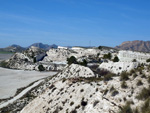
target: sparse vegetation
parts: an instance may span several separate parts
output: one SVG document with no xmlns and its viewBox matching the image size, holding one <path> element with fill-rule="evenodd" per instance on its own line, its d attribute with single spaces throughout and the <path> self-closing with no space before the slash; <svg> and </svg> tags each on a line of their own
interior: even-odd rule
<svg viewBox="0 0 150 113">
<path fill-rule="evenodd" d="M 120 74 L 120 78 L 121 82 L 123 79 L 125 81 L 129 79 L 129 73 L 128 73 L 124 71 Z"/>
<path fill-rule="evenodd" d="M 1 63 L 0 61 L 0 67 L 8 68 L 8 63 L 6 61 L 2 61 Z"/>
<path fill-rule="evenodd" d="M 107 59 L 111 60 L 112 56 L 111 53 L 107 53 L 109 54 L 104 54 L 103 58 L 106 59 Z"/>
<path fill-rule="evenodd" d="M 111 95 L 111 96 L 115 96 L 119 93 L 114 87 L 113 85 L 110 89 Z"/>
<path fill-rule="evenodd" d="M 95 107 L 99 102 L 97 99 L 93 104 L 93 107 Z"/>
<path fill-rule="evenodd" d="M 127 102 L 123 107 L 122 105 L 122 109 L 118 112 L 121 113 L 133 113 L 132 108 L 131 110 L 130 102 Z"/>
<path fill-rule="evenodd" d="M 146 62 L 150 62 L 150 58 L 146 60 Z"/>
<path fill-rule="evenodd" d="M 71 106 L 75 103 L 73 102 L 71 102 L 70 105 Z"/>
<path fill-rule="evenodd" d="M 124 80 L 121 84 L 121 88 L 125 88 L 124 89 L 128 87 L 125 81 Z"/>
<path fill-rule="evenodd" d="M 135 59 L 133 59 L 132 62 L 137 62 L 137 60 Z"/>
<path fill-rule="evenodd" d="M 147 79 L 148 83 L 150 83 L 150 77 L 149 75 Z"/>
<path fill-rule="evenodd" d="M 69 57 L 71 58 L 67 58 L 67 61 L 69 65 L 74 64 L 79 64 L 83 66 L 87 66 L 87 61 L 85 59 L 81 62 L 77 62 L 77 59 L 73 56 Z"/>
<path fill-rule="evenodd" d="M 150 113 L 150 98 L 146 99 L 146 100 L 142 106 L 141 109 L 142 113 Z"/>
<path fill-rule="evenodd" d="M 83 62 L 79 62 L 80 65 L 87 66 L 87 62 L 84 58 Z"/>
<path fill-rule="evenodd" d="M 45 69 L 43 65 L 42 64 L 38 66 L 39 71 L 45 71 Z"/>
<path fill-rule="evenodd" d="M 67 58 L 67 61 L 70 66 L 72 63 L 77 64 L 77 61 L 75 57 L 73 56 L 69 57 L 71 58 Z"/>
<path fill-rule="evenodd" d="M 109 74 L 104 75 L 104 81 L 108 81 L 114 79 L 112 77 L 116 75 L 112 73 L 107 73 Z"/>
<path fill-rule="evenodd" d="M 113 62 L 119 62 L 119 59 L 116 55 L 113 60 Z"/>
<path fill-rule="evenodd" d="M 150 97 L 150 88 L 143 88 L 139 94 L 136 98 L 140 100 L 145 100 Z"/>
<path fill-rule="evenodd" d="M 139 81 L 138 79 L 137 86 L 143 85 L 142 81 L 140 79 Z"/>
</svg>

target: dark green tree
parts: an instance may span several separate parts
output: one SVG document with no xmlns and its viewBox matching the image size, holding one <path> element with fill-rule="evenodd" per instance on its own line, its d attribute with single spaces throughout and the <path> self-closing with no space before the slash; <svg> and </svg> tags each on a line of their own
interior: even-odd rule
<svg viewBox="0 0 150 113">
<path fill-rule="evenodd" d="M 77 61 L 75 57 L 73 56 L 69 57 L 71 58 L 67 58 L 67 61 L 70 66 L 72 63 L 77 64 Z"/>
<path fill-rule="evenodd" d="M 38 66 L 39 71 L 45 71 L 45 69 L 43 65 L 42 64 Z"/>
<path fill-rule="evenodd" d="M 84 58 L 83 62 L 80 62 L 80 65 L 87 66 L 87 62 Z"/>
<path fill-rule="evenodd" d="M 112 57 L 111 53 L 107 53 L 109 54 L 106 54 L 102 57 L 105 59 L 109 59 L 110 61 Z"/>
<path fill-rule="evenodd" d="M 113 60 L 113 62 L 119 62 L 119 59 L 116 55 Z"/>
<path fill-rule="evenodd" d="M 150 62 L 150 58 L 146 60 L 146 62 Z"/>
<path fill-rule="evenodd" d="M 135 59 L 133 59 L 132 62 L 137 62 L 137 60 Z"/>
</svg>

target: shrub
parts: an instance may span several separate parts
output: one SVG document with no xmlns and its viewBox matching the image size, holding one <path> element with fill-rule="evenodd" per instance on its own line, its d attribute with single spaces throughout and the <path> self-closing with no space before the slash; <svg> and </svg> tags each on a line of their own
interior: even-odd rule
<svg viewBox="0 0 150 113">
<path fill-rule="evenodd" d="M 115 89 L 113 85 L 110 89 L 110 92 L 114 91 Z"/>
<path fill-rule="evenodd" d="M 148 76 L 148 80 L 147 78 L 148 83 L 150 83 L 150 76 Z"/>
<path fill-rule="evenodd" d="M 133 69 L 131 70 L 130 71 L 131 76 L 134 72 L 135 74 L 135 70 Z"/>
<path fill-rule="evenodd" d="M 139 81 L 138 79 L 137 86 L 143 85 L 142 81 L 140 79 Z"/>
<path fill-rule="evenodd" d="M 144 103 L 141 108 L 142 113 L 150 113 L 150 98 L 148 98 Z"/>
<path fill-rule="evenodd" d="M 100 46 L 97 48 L 101 50 L 102 48 L 102 46 Z"/>
<path fill-rule="evenodd" d="M 120 113 L 133 113 L 132 109 L 131 109 L 129 101 L 128 103 L 127 101 L 126 106 L 125 104 L 119 112 Z"/>
<path fill-rule="evenodd" d="M 123 71 L 120 75 L 120 79 L 121 81 L 124 80 L 125 80 L 125 81 L 129 79 L 129 73 L 128 73 L 124 71 L 124 73 Z"/>
<path fill-rule="evenodd" d="M 84 58 L 83 62 L 81 62 L 78 64 L 85 66 L 87 66 L 87 62 Z"/>
<path fill-rule="evenodd" d="M 133 59 L 132 62 L 137 62 L 137 60 L 135 59 Z"/>
<path fill-rule="evenodd" d="M 121 88 L 127 88 L 128 87 L 125 81 L 124 80 L 121 84 Z"/>
<path fill-rule="evenodd" d="M 45 71 L 45 69 L 43 65 L 39 65 L 38 67 L 39 71 Z"/>
<path fill-rule="evenodd" d="M 142 74 L 141 78 L 146 78 L 146 75 L 144 74 Z"/>
<path fill-rule="evenodd" d="M 2 61 L 1 63 L 0 61 L 0 67 L 8 68 L 8 63 L 6 61 Z"/>
<path fill-rule="evenodd" d="M 114 90 L 111 95 L 114 96 L 116 96 L 119 92 L 116 90 Z"/>
<path fill-rule="evenodd" d="M 109 54 L 104 54 L 103 58 L 105 59 L 109 59 L 109 61 L 112 57 L 111 53 L 107 53 Z"/>
<path fill-rule="evenodd" d="M 150 97 L 150 89 L 149 88 L 147 89 L 148 88 L 143 88 L 139 94 L 136 98 L 140 100 L 144 100 Z"/>
<path fill-rule="evenodd" d="M 104 81 L 108 81 L 113 79 L 111 78 L 116 75 L 112 73 L 107 73 L 109 74 L 104 75 Z"/>
<path fill-rule="evenodd" d="M 146 62 L 150 62 L 150 58 L 146 60 Z"/>
<path fill-rule="evenodd" d="M 75 57 L 73 56 L 69 57 L 71 58 L 67 58 L 67 61 L 70 66 L 72 63 L 77 64 L 77 61 Z"/>
<path fill-rule="evenodd" d="M 73 102 L 71 102 L 70 105 L 71 106 L 75 103 Z"/>
<path fill-rule="evenodd" d="M 24 62 L 28 62 L 28 59 L 27 58 L 23 59 L 26 61 Z"/>
<path fill-rule="evenodd" d="M 34 63 L 36 63 L 36 57 L 34 57 L 33 60 Z"/>
<path fill-rule="evenodd" d="M 93 107 L 95 107 L 99 102 L 97 99 L 93 104 Z"/>
<path fill-rule="evenodd" d="M 119 59 L 116 55 L 113 60 L 113 62 L 119 62 Z"/>
<path fill-rule="evenodd" d="M 138 76 L 135 72 L 135 74 L 133 74 L 133 77 L 136 78 Z"/>
</svg>

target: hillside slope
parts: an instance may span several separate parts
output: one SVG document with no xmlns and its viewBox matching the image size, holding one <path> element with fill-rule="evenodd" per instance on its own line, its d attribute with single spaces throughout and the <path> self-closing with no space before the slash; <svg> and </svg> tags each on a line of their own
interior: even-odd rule
<svg viewBox="0 0 150 113">
<path fill-rule="evenodd" d="M 115 47 L 118 49 L 123 50 L 128 50 L 137 51 L 146 52 L 150 52 L 150 41 L 142 41 L 137 40 L 133 41 L 128 41 L 124 42 L 120 45 Z"/>
</svg>

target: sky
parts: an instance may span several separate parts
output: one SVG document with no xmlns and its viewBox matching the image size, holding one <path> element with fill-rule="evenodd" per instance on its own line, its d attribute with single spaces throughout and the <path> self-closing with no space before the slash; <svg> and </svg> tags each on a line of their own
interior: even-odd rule
<svg viewBox="0 0 150 113">
<path fill-rule="evenodd" d="M 142 40 L 146 41 L 150 40 L 150 0 L 0 0 L 0 47 L 5 47 L 13 44 L 17 44 L 26 47 L 34 43 L 41 42 L 45 44 L 56 44 L 62 46 L 98 46 L 100 45 L 114 47 L 121 44 L 124 41 Z"/>
</svg>

